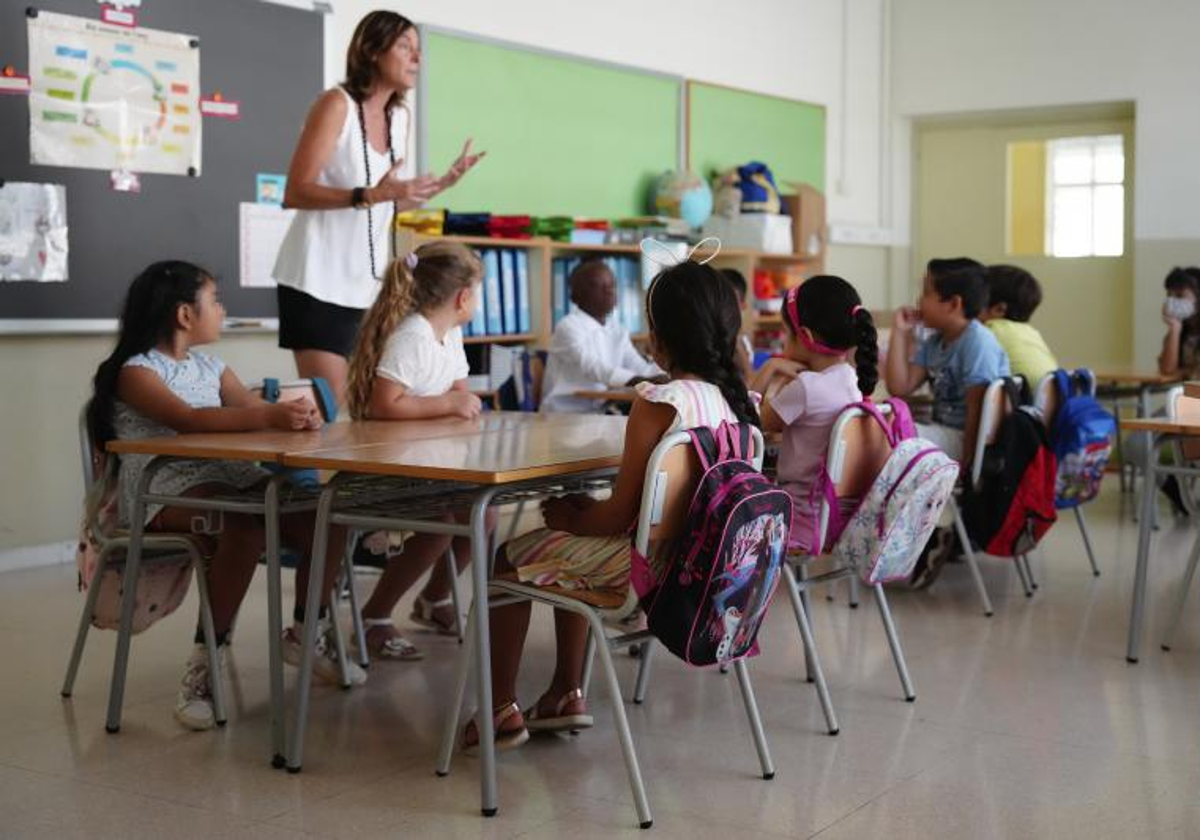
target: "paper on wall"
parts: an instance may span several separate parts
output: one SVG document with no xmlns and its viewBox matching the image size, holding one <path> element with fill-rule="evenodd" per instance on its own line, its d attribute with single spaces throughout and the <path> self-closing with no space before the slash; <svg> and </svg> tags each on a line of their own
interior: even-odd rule
<svg viewBox="0 0 1200 840">
<path fill-rule="evenodd" d="M 189 35 L 107 24 L 93 19 L 41 11 L 27 20 L 31 85 L 29 103 L 31 161 L 37 164 L 181 175 L 199 175 L 201 162 L 201 122 L 198 111 L 200 70 L 198 40 Z"/>
<path fill-rule="evenodd" d="M 66 191 L 64 185 L 18 182 L 6 182 L 0 189 L 0 281 L 66 281 L 68 277 L 68 234 L 66 210 Z"/>
<path fill-rule="evenodd" d="M 244 202 L 239 204 L 239 230 L 240 286 L 255 288 L 271 288 L 276 285 L 272 275 L 279 249 L 295 214 L 295 210 L 284 209 L 278 205 Z"/>
</svg>

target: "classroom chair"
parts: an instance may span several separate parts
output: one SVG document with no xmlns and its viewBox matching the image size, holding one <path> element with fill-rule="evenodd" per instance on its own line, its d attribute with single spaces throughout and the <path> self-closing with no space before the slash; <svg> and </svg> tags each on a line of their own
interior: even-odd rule
<svg viewBox="0 0 1200 840">
<path fill-rule="evenodd" d="M 869 490 L 891 453 L 891 447 L 883 430 L 877 421 L 861 409 L 853 407 L 840 413 L 831 431 L 826 466 L 838 498 L 860 498 Z M 810 555 L 790 552 L 784 570 L 788 593 L 803 643 L 808 679 L 815 683 L 830 735 L 837 735 L 840 729 L 820 662 L 808 613 L 806 594 L 813 586 L 857 577 L 860 571 L 853 565 L 836 566 L 816 576 L 808 577 L 807 568 L 816 561 L 829 559 L 826 553 Z M 882 584 L 878 583 L 872 587 L 906 702 L 914 702 L 915 695 L 900 642 Z M 817 545 L 824 545 L 831 514 L 827 500 L 822 499 L 818 512 Z M 886 417 L 892 411 L 886 403 L 879 407 Z"/>
<path fill-rule="evenodd" d="M 1051 372 L 1038 383 L 1034 396 L 1035 406 L 1041 411 L 1048 433 L 1053 431 L 1057 413 L 1063 398 L 1058 390 L 1055 375 Z M 1094 555 L 1090 533 L 1083 510 L 1083 505 L 1076 505 L 1072 509 L 1079 528 L 1093 576 L 1098 577 L 1100 573 Z M 1096 392 L 1096 380 L 1092 371 L 1084 369 L 1089 385 L 1088 396 L 1095 398 Z"/>
<path fill-rule="evenodd" d="M 1003 379 L 997 379 L 989 384 L 985 392 L 979 424 L 970 480 L 973 487 L 978 487 L 981 481 L 985 450 L 988 445 L 995 442 L 1003 419 L 1015 409 L 1009 400 Z M 990 617 L 995 613 L 978 564 L 976 553 L 972 545 L 965 526 L 956 494 L 949 502 L 952 511 L 955 529 L 963 548 L 964 558 L 972 575 L 986 617 Z M 1026 596 L 1031 598 L 1037 585 L 1027 556 L 1013 557 L 1013 565 Z M 1019 385 L 1022 381 L 1021 377 L 1012 377 Z"/>
<path fill-rule="evenodd" d="M 1173 645 L 1196 570 L 1200 562 L 1200 536 L 1198 536 L 1189 557 L 1188 563 L 1178 589 L 1174 606 L 1161 645 L 1162 650 L 1170 651 Z M 1177 466 L 1197 469 L 1197 473 L 1190 475 L 1174 474 L 1179 481 L 1183 500 L 1191 515 L 1195 516 L 1196 504 L 1192 489 L 1192 485 L 1200 471 L 1200 441 L 1190 440 L 1175 440 L 1173 444 Z M 1166 403 L 1169 419 L 1173 421 L 1200 422 L 1200 399 L 1186 397 L 1182 386 L 1177 386 L 1168 391 Z"/>
<path fill-rule="evenodd" d="M 224 725 L 227 719 L 223 681 L 204 568 L 204 548 L 198 536 L 189 533 L 155 532 L 146 534 L 143 539 L 142 564 L 191 564 L 199 595 L 201 620 L 204 631 L 213 691 L 214 716 L 218 725 Z M 88 505 L 92 518 L 88 523 L 99 542 L 99 557 L 94 576 L 89 585 L 61 692 L 64 698 L 71 697 L 101 587 L 100 580 L 106 569 L 120 566 L 130 542 L 128 532 L 123 530 L 105 532 L 97 521 L 98 505 Z M 85 499 L 91 500 L 101 489 L 102 483 L 115 481 L 117 460 L 96 452 L 89 432 L 85 407 L 79 413 L 78 428 Z"/>
<path fill-rule="evenodd" d="M 612 657 L 610 651 L 641 643 L 643 652 L 638 681 L 639 691 L 643 691 L 652 646 L 652 634 L 644 630 L 607 636 L 605 621 L 619 621 L 638 610 L 638 598 L 631 588 L 626 596 L 530 585 L 510 580 L 492 580 L 488 608 L 526 601 L 543 604 L 582 615 L 590 625 L 589 650 L 585 662 L 591 662 L 593 652 L 598 653 L 640 826 L 649 829 L 652 819 Z M 678 432 L 664 437 L 649 459 L 634 539 L 637 549 L 645 555 L 651 542 L 671 538 L 683 528 L 691 498 L 702 472 L 687 432 Z M 458 735 L 463 703 L 472 661 L 473 632 L 468 631 L 458 670 L 455 691 L 444 730 L 437 768 L 439 776 L 447 776 Z M 734 666 L 764 779 L 772 779 L 775 774 L 745 659 L 737 659 Z M 764 445 L 761 433 L 757 428 L 752 429 L 752 464 L 761 469 Z M 473 604 L 468 616 L 468 627 L 476 620 L 487 620 Z M 589 674 L 584 675 L 585 694 Z"/>
</svg>

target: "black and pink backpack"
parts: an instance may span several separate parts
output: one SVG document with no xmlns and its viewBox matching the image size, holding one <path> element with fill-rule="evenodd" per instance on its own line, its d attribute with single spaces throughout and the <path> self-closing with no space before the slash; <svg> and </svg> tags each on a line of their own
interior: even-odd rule
<svg viewBox="0 0 1200 840">
<path fill-rule="evenodd" d="M 749 463 L 752 435 L 750 426 L 723 424 L 715 430 L 700 427 L 689 432 L 703 472 L 690 504 L 683 533 L 673 544 L 673 556 L 661 578 L 656 578 L 646 558 L 633 551 L 631 581 L 647 618 L 648 628 L 674 655 L 695 666 L 722 664 L 757 652 L 756 636 L 783 569 L 792 516 L 791 495 L 772 483 Z"/>
</svg>

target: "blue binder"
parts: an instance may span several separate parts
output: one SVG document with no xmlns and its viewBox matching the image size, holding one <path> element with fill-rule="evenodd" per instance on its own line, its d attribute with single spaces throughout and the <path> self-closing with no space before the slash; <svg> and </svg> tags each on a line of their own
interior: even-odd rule
<svg viewBox="0 0 1200 840">
<path fill-rule="evenodd" d="M 532 311 L 530 295 L 529 264 L 529 252 L 523 249 L 515 251 L 515 259 L 517 290 L 517 309 L 518 333 L 527 334 L 531 332 L 531 315 Z"/>
<path fill-rule="evenodd" d="M 515 265 L 515 253 L 510 250 L 502 250 L 500 254 L 501 288 L 502 300 L 502 321 L 504 334 L 514 334 L 518 333 L 516 276 Z"/>
<path fill-rule="evenodd" d="M 502 307 L 501 275 L 499 253 L 496 249 L 489 249 L 484 251 L 484 294 L 486 329 L 486 335 L 501 335 L 504 331 Z"/>
</svg>

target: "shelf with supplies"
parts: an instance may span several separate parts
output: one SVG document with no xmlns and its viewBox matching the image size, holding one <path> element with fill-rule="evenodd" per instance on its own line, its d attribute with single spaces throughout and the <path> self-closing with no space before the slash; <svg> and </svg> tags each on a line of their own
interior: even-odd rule
<svg viewBox="0 0 1200 840">
<path fill-rule="evenodd" d="M 525 345 L 548 348 L 555 324 L 569 309 L 566 275 L 583 258 L 600 258 L 610 265 L 618 282 L 618 305 L 614 316 L 627 328 L 636 342 L 643 343 L 648 337 L 644 308 L 644 282 L 638 243 L 584 244 L 541 238 L 493 238 L 485 236 L 431 235 L 405 231 L 399 232 L 401 251 L 438 238 L 458 242 L 477 250 L 485 260 L 485 281 L 479 315 L 465 332 L 464 342 L 472 345 L 489 344 Z M 768 273 L 779 287 L 794 285 L 824 270 L 824 255 L 766 253 L 742 248 L 723 248 L 710 263 L 715 267 L 737 269 L 746 279 L 752 296 L 756 274 Z M 780 324 L 778 313 L 758 312 L 749 300 L 743 314 L 747 329 Z M 700 258 L 712 254 L 711 248 L 700 248 L 695 255 Z"/>
</svg>

